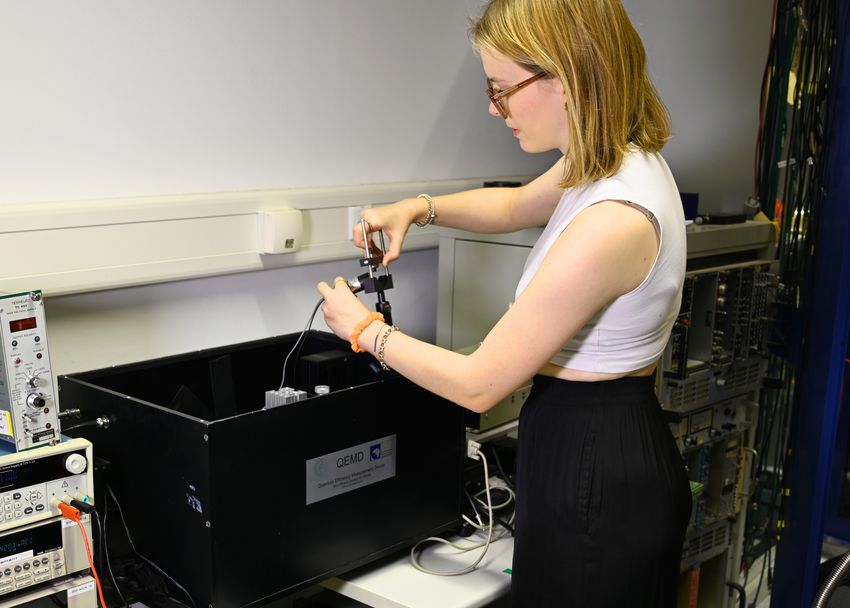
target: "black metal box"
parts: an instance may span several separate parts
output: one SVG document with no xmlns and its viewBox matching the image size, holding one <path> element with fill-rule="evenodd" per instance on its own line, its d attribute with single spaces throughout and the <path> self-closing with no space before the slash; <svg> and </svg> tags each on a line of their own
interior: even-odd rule
<svg viewBox="0 0 850 608">
<path fill-rule="evenodd" d="M 452 529 L 459 524 L 465 439 L 462 409 L 393 374 L 381 373 L 370 356 L 351 353 L 345 376 L 352 385 L 331 387 L 331 393 L 264 410 L 264 391 L 279 387 L 283 362 L 298 336 L 291 335 L 59 377 L 61 408 L 80 408 L 83 418 L 68 435 L 84 435 L 93 442 L 95 455 L 109 462 L 107 481 L 120 502 L 138 549 L 189 590 L 197 606 L 228 607 L 260 604 L 402 548 L 432 534 Z M 344 349 L 347 345 L 328 333 L 310 332 L 300 355 L 306 356 Z M 85 425 L 98 417 L 111 419 L 107 429 Z M 379 463 L 395 466 L 374 474 Z M 354 463 L 357 469 L 347 475 L 345 469 Z"/>
</svg>

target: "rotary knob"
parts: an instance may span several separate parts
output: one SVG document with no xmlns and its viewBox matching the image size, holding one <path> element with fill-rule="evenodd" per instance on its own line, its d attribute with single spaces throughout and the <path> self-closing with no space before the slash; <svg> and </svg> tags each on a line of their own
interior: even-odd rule
<svg viewBox="0 0 850 608">
<path fill-rule="evenodd" d="M 46 405 L 46 401 L 40 394 L 32 393 L 26 398 L 27 405 L 36 409 L 41 409 Z"/>
<path fill-rule="evenodd" d="M 65 467 L 67 471 L 73 474 L 81 474 L 87 469 L 87 459 L 80 454 L 75 453 L 68 456 L 65 461 Z"/>
</svg>

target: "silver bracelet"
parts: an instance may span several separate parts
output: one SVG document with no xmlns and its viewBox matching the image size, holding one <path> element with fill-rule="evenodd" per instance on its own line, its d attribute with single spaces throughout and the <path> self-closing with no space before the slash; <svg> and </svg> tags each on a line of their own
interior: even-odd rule
<svg viewBox="0 0 850 608">
<path fill-rule="evenodd" d="M 418 227 L 423 228 L 433 223 L 437 216 L 435 203 L 430 195 L 424 193 L 418 195 L 417 198 L 422 198 L 428 203 L 428 211 L 424 220 L 420 221 L 415 221 L 415 223 Z"/>
<path fill-rule="evenodd" d="M 388 325 L 384 331 L 379 344 L 376 354 L 376 356 L 383 370 L 388 371 L 390 370 L 385 361 L 384 354 L 386 343 L 389 336 L 392 332 L 400 330 L 397 326 L 392 326 Z"/>
</svg>

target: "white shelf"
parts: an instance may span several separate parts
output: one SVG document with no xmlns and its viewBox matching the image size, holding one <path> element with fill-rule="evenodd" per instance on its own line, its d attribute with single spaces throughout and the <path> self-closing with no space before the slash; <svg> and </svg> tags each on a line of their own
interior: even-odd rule
<svg viewBox="0 0 850 608">
<path fill-rule="evenodd" d="M 356 576 L 345 575 L 324 581 L 321 586 L 376 608 L 479 608 L 487 605 L 509 593 L 511 581 L 510 569 L 512 564 L 513 537 L 506 537 L 491 544 L 479 568 L 470 573 L 454 576 L 440 576 L 424 573 L 414 568 L 409 561 L 409 555 L 405 554 L 394 561 L 365 572 L 359 571 Z M 436 544 L 423 550 L 420 561 L 425 566 L 433 570 L 449 572 L 459 570 L 473 563 L 478 557 L 480 549 L 460 554 L 450 547 L 440 544 Z"/>
</svg>

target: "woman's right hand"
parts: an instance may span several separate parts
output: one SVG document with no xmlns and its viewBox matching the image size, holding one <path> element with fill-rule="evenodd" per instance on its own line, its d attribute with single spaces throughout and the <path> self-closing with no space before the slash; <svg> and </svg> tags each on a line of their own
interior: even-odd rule
<svg viewBox="0 0 850 608">
<path fill-rule="evenodd" d="M 361 214 L 361 218 L 366 220 L 366 229 L 371 251 L 379 251 L 372 236 L 378 232 L 383 232 L 389 241 L 382 262 L 385 266 L 400 257 L 402 245 L 410 226 L 421 216 L 427 215 L 428 205 L 424 199 L 420 198 L 403 199 L 403 200 L 393 204 L 364 210 Z M 365 245 L 360 223 L 356 223 L 353 230 L 353 240 L 356 247 L 363 249 Z"/>
</svg>

